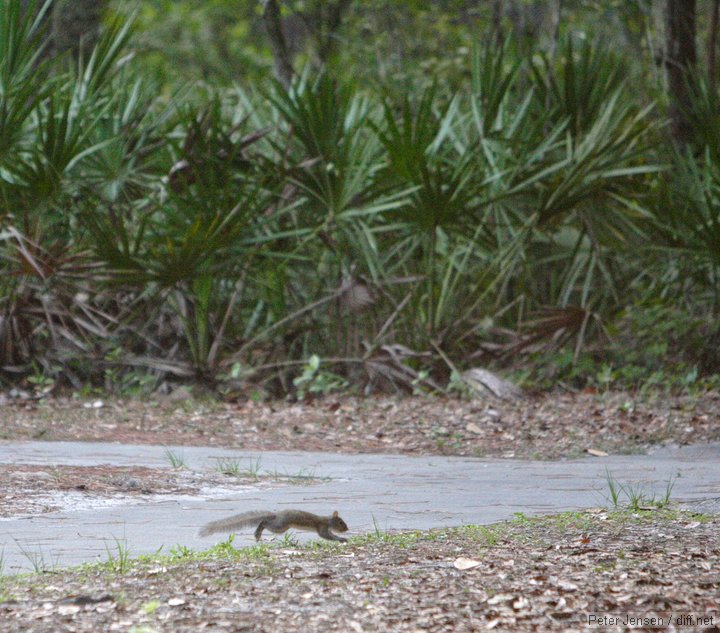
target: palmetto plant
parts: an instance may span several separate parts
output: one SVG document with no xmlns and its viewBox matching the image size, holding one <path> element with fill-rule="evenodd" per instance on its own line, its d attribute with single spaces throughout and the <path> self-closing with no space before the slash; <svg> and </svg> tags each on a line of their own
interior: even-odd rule
<svg viewBox="0 0 720 633">
<path fill-rule="evenodd" d="M 714 164 L 720 164 L 720 89 L 716 86 L 712 86 L 706 78 L 699 75 L 692 78 L 691 105 L 687 113 L 693 132 L 693 142 L 695 146 L 710 152 Z"/>
<path fill-rule="evenodd" d="M 441 294 L 441 271 L 443 267 L 443 256 L 449 256 L 457 237 L 464 240 L 475 235 L 480 216 L 481 195 L 484 184 L 476 170 L 477 145 L 460 146 L 454 142 L 453 130 L 459 119 L 459 98 L 437 99 L 436 87 L 424 89 L 416 103 L 407 98 L 396 108 L 393 102 L 385 100 L 383 124 L 375 127 L 387 156 L 387 164 L 382 174 L 387 184 L 402 188 L 411 187 L 407 201 L 388 215 L 397 226 L 392 235 L 394 241 L 389 250 L 398 265 L 410 272 L 420 273 L 424 280 L 410 308 L 420 320 L 427 335 L 434 336 L 439 326 L 438 302 Z"/>
<path fill-rule="evenodd" d="M 351 82 L 339 82 L 324 74 L 315 80 L 301 79 L 287 91 L 277 85 L 269 98 L 282 120 L 283 132 L 276 144 L 277 160 L 302 203 L 298 208 L 298 222 L 313 229 L 313 235 L 323 239 L 326 247 L 330 247 L 346 266 L 350 260 L 377 279 L 382 273 L 376 253 L 372 251 L 369 228 L 378 216 L 394 206 L 395 201 L 377 187 L 377 173 L 382 163 L 381 149 L 370 128 L 370 123 L 377 115 L 377 110 L 368 97 L 362 96 Z"/>
<path fill-rule="evenodd" d="M 254 163 L 242 153 L 262 135 L 245 132 L 226 117 L 221 102 L 215 101 L 207 107 L 186 107 L 178 124 L 183 146 L 168 179 L 168 183 L 151 196 L 121 205 L 96 203 L 85 207 L 81 216 L 93 239 L 93 249 L 109 282 L 149 293 L 146 299 L 156 304 L 166 302 L 177 315 L 194 368 L 201 373 L 215 370 L 219 349 L 230 317 L 240 298 L 240 286 L 252 267 L 268 253 L 267 245 L 279 239 L 278 217 L 284 210 L 276 205 L 272 179 L 261 174 L 262 163 Z M 296 233 L 284 231 L 281 236 L 286 238 Z"/>
<path fill-rule="evenodd" d="M 568 131 L 576 138 L 595 124 L 610 97 L 623 86 L 625 78 L 621 59 L 601 43 L 583 39 L 578 47 L 572 36 L 567 36 L 560 49 L 560 54 L 552 60 L 542 53 L 532 60 L 531 67 L 533 82 L 535 88 L 534 97 L 539 109 L 545 112 L 549 121 L 566 121 Z"/>
<path fill-rule="evenodd" d="M 541 315 L 543 331 L 547 332 L 552 323 L 562 324 L 565 333 L 575 323 L 576 345 L 580 346 L 590 324 L 599 323 L 597 313 L 610 315 L 622 304 L 620 288 L 629 280 L 621 274 L 620 258 L 645 243 L 647 235 L 643 228 L 650 214 L 642 203 L 644 192 L 646 197 L 651 176 L 665 169 L 663 165 L 648 159 L 653 156 L 653 133 L 660 123 L 651 117 L 652 107 L 639 108 L 620 86 L 617 60 L 596 44 L 585 43 L 577 52 L 568 39 L 559 73 L 554 73 L 549 61 L 533 68 L 536 87 L 533 113 L 552 142 L 546 141 L 528 162 L 526 170 L 518 169 L 513 196 L 534 227 L 523 250 L 526 266 L 514 289 L 525 288 L 524 310 L 567 310 L 562 319 L 557 312 L 549 319 Z M 530 317 L 534 325 L 540 323 L 536 317 Z"/>
<path fill-rule="evenodd" d="M 326 348 L 329 341 L 347 351 L 358 352 L 360 335 L 371 336 L 375 320 L 364 316 L 361 322 L 355 317 L 359 309 L 371 306 L 375 301 L 367 286 L 383 286 L 388 280 L 389 270 L 379 241 L 382 235 L 392 230 L 386 214 L 401 203 L 406 192 L 402 189 L 387 190 L 377 179 L 383 160 L 381 146 L 371 128 L 371 122 L 379 117 L 379 107 L 351 81 L 340 81 L 323 74 L 314 79 L 303 77 L 287 91 L 277 84 L 269 95 L 269 103 L 276 109 L 280 134 L 275 139 L 275 163 L 286 179 L 285 195 L 295 204 L 292 213 L 293 226 L 307 230 L 307 235 L 295 245 L 295 253 L 304 257 L 306 266 L 286 268 L 284 282 L 287 305 L 310 318 L 291 323 L 299 335 L 294 344 L 305 355 Z M 323 335 L 329 330 L 336 334 L 331 340 Z M 317 307 L 306 313 L 305 305 Z"/>
<path fill-rule="evenodd" d="M 660 231 L 660 235 L 654 246 L 655 254 L 672 262 L 672 268 L 678 271 L 670 277 L 675 281 L 684 280 L 679 288 L 695 285 L 702 293 L 711 296 L 712 312 L 717 315 L 720 304 L 720 165 L 715 159 L 711 148 L 707 148 L 699 158 L 689 155 L 676 155 L 672 178 L 661 191 L 661 197 L 655 211 L 654 224 Z"/>
<path fill-rule="evenodd" d="M 0 180 L 5 205 L 9 200 L 10 190 L 15 183 L 12 174 L 16 165 L 32 150 L 31 135 L 33 124 L 33 114 L 47 96 L 50 88 L 47 78 L 47 65 L 40 64 L 41 44 L 40 24 L 49 2 L 38 13 L 35 19 L 22 15 L 19 3 L 3 2 L 0 11 L 0 164 L 3 170 Z"/>
<path fill-rule="evenodd" d="M 0 304 L 3 365 L 15 365 L 19 370 L 32 359 L 44 365 L 49 355 L 61 361 L 73 353 L 86 353 L 92 348 L 91 339 L 106 336 L 106 316 L 86 304 L 86 291 L 95 269 L 79 239 L 81 235 L 68 209 L 81 186 L 82 162 L 102 146 L 91 138 L 107 104 L 107 83 L 115 72 L 121 46 L 128 36 L 127 25 L 113 24 L 86 66 L 56 73 L 52 61 L 41 61 L 40 23 L 47 4 L 36 13 L 33 5 L 23 12 L 18 2 L 3 2 L 0 7 L 0 182 L 0 256 L 1 279 Z"/>
<path fill-rule="evenodd" d="M 363 90 L 355 82 L 326 74 L 301 76 L 288 90 L 274 83 L 256 92 L 192 89 L 168 98 L 138 76 L 126 51 L 131 33 L 130 23 L 112 22 L 90 57 L 71 68 L 41 57 L 40 18 L 9 0 L 0 4 L 0 365 L 20 375 L 32 365 L 65 371 L 76 382 L 109 364 L 148 367 L 157 372 L 213 379 L 231 366 L 302 367 L 312 355 L 349 367 L 381 367 L 383 352 L 393 358 L 388 374 L 410 383 L 443 364 L 462 366 L 482 350 L 489 331 L 520 332 L 511 353 L 546 342 L 583 344 L 623 303 L 625 290 L 643 266 L 637 254 L 656 240 L 667 253 L 683 252 L 705 292 L 717 279 L 718 206 L 720 179 L 711 147 L 701 160 L 680 160 L 669 186 L 656 177 L 663 168 L 653 144 L 659 124 L 652 109 L 640 107 L 621 85 L 618 59 L 596 43 L 566 42 L 556 59 L 522 57 L 512 43 L 473 50 L 468 84 L 452 92 L 440 82 L 397 98 L 397 91 Z M 666 202 L 669 213 L 648 212 Z"/>
</svg>

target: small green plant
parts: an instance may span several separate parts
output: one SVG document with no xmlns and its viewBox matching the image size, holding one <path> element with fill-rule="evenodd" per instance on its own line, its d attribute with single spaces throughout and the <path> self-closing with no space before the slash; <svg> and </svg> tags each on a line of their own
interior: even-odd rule
<svg viewBox="0 0 720 633">
<path fill-rule="evenodd" d="M 267 561 L 270 555 L 270 545 L 266 542 L 261 542 L 249 547 L 235 548 L 233 544 L 235 539 L 235 534 L 230 534 L 227 539 L 218 543 L 207 551 L 198 553 L 199 558 L 207 557 L 223 559 L 236 560 L 248 559 L 258 561 Z"/>
<path fill-rule="evenodd" d="M 374 531 L 374 535 L 378 538 L 380 538 L 384 533 L 380 528 L 376 518 L 374 514 L 372 516 L 373 527 Z"/>
<path fill-rule="evenodd" d="M 518 525 L 528 525 L 532 523 L 534 519 L 522 512 L 514 512 L 512 522 Z"/>
<path fill-rule="evenodd" d="M 600 387 L 604 391 L 609 390 L 615 380 L 615 374 L 611 365 L 604 363 L 601 368 L 597 373 L 595 378 Z"/>
<path fill-rule="evenodd" d="M 170 549 L 170 554 L 171 558 L 176 559 L 183 559 L 190 558 L 195 553 L 193 549 L 189 547 L 179 544 L 177 544 Z"/>
<path fill-rule="evenodd" d="M 319 355 L 313 354 L 303 367 L 302 373 L 293 380 L 293 384 L 297 390 L 297 396 L 300 400 L 304 399 L 307 393 L 323 395 L 347 389 L 349 385 L 348 381 L 334 373 L 327 371 L 320 371 L 321 361 Z"/>
<path fill-rule="evenodd" d="M 150 625 L 144 624 L 137 626 L 133 626 L 128 629 L 128 633 L 157 633 L 157 629 Z"/>
<path fill-rule="evenodd" d="M 139 371 L 128 371 L 123 375 L 121 384 L 118 386 L 117 391 L 121 396 L 137 397 L 151 394 L 154 390 L 158 383 L 157 376 L 149 372 Z"/>
<path fill-rule="evenodd" d="M 222 382 L 236 381 L 241 380 L 246 375 L 252 375 L 251 369 L 245 368 L 239 361 L 231 364 L 229 371 L 218 373 L 218 380 Z"/>
<path fill-rule="evenodd" d="M 610 473 L 606 468 L 606 480 L 610 496 L 610 500 L 612 504 L 613 509 L 618 509 L 620 498 L 621 487 L 616 481 L 610 474 Z"/>
<path fill-rule="evenodd" d="M 322 481 L 331 481 L 330 477 L 316 475 L 316 470 L 307 468 L 309 469 L 300 469 L 297 473 L 289 473 L 285 470 L 282 474 L 277 470 L 273 471 L 270 473 L 275 481 L 283 481 L 292 484 L 303 485 L 309 483 L 313 483 L 319 480 Z"/>
<path fill-rule="evenodd" d="M 425 386 L 426 382 L 430 375 L 429 370 L 423 369 L 418 372 L 416 377 L 412 380 L 413 396 L 424 396 L 428 394 L 427 390 Z"/>
<path fill-rule="evenodd" d="M 648 509 L 652 501 L 640 484 L 625 484 L 622 488 L 628 500 L 628 509 L 632 511 L 638 511 L 642 509 Z"/>
<path fill-rule="evenodd" d="M 217 460 L 216 468 L 221 474 L 235 477 L 239 477 L 246 471 L 241 466 L 239 460 L 231 458 L 221 458 Z"/>
<path fill-rule="evenodd" d="M 58 561 L 57 556 L 54 561 L 48 561 L 41 547 L 38 547 L 37 551 L 32 551 L 25 548 L 17 541 L 16 542 L 23 557 L 29 561 L 33 570 L 36 574 L 49 573 L 56 569 L 58 565 Z"/>
<path fill-rule="evenodd" d="M 666 484 L 666 486 L 664 494 L 659 501 L 662 507 L 667 507 L 670 503 L 673 487 L 674 489 L 675 482 L 680 476 L 679 472 L 675 477 L 671 477 Z"/>
<path fill-rule="evenodd" d="M 109 366 L 104 369 L 104 386 L 107 391 L 123 396 L 138 396 L 151 394 L 157 384 L 157 376 L 150 372 L 137 369 L 129 369 L 124 366 L 123 359 L 126 353 L 122 346 L 117 346 L 109 350 L 105 355 L 104 359 Z"/>
<path fill-rule="evenodd" d="M 235 361 L 228 370 L 219 372 L 216 378 L 218 382 L 218 393 L 226 397 L 231 396 L 239 385 L 243 385 L 244 380 L 248 377 L 253 375 L 253 369 Z M 254 402 L 261 402 L 264 398 L 264 393 L 260 390 L 254 390 L 248 394 L 249 399 Z"/>
<path fill-rule="evenodd" d="M 244 471 L 241 471 L 244 475 L 257 481 L 260 477 L 260 467 L 261 459 L 259 456 L 255 461 L 251 461 L 245 469 Z"/>
<path fill-rule="evenodd" d="M 292 547 L 294 548 L 299 546 L 299 542 L 296 537 L 289 532 L 285 532 L 279 542 L 280 546 L 285 547 Z"/>
<path fill-rule="evenodd" d="M 470 385 L 463 378 L 461 373 L 453 368 L 447 387 L 447 391 L 451 393 L 456 393 L 461 398 L 467 400 L 471 400 L 475 397 L 476 393 Z"/>
<path fill-rule="evenodd" d="M 147 615 L 153 615 L 158 608 L 162 604 L 157 600 L 151 600 L 146 602 L 141 606 L 141 610 Z"/>
<path fill-rule="evenodd" d="M 678 475 L 670 478 L 666 484 L 665 490 L 662 496 L 658 497 L 654 492 L 649 492 L 643 488 L 641 484 L 619 484 L 606 470 L 606 480 L 609 492 L 609 499 L 614 510 L 619 510 L 621 506 L 621 496 L 624 495 L 627 500 L 627 509 L 634 512 L 667 508 L 670 503 L 673 488 Z"/>
<path fill-rule="evenodd" d="M 47 371 L 37 366 L 37 363 L 33 362 L 33 367 L 34 373 L 27 377 L 27 381 L 34 386 L 36 390 L 45 393 L 51 391 L 55 385 L 55 379 L 52 375 L 48 375 Z M 54 373 L 58 371 L 57 369 L 53 368 Z"/>
<path fill-rule="evenodd" d="M 224 475 L 241 478 L 249 478 L 256 481 L 260 479 L 260 468 L 261 458 L 258 457 L 256 460 L 252 461 L 244 468 L 238 459 L 232 458 L 219 458 L 216 463 L 216 467 L 217 471 Z"/>
<path fill-rule="evenodd" d="M 236 553 L 237 551 L 233 544 L 235 538 L 235 534 L 231 534 L 223 541 L 221 541 L 211 548 L 211 551 L 218 554 L 231 552 L 232 553 Z"/>
<path fill-rule="evenodd" d="M 615 561 L 611 561 L 607 562 L 604 562 L 597 565 L 592 569 L 596 572 L 600 574 L 613 571 L 616 568 L 617 564 Z"/>
<path fill-rule="evenodd" d="M 177 470 L 187 468 L 183 453 L 178 453 L 172 449 L 165 447 L 164 450 L 164 455 L 165 459 L 169 462 L 172 468 Z"/>
<path fill-rule="evenodd" d="M 503 528 L 503 524 L 493 526 L 479 525 L 467 525 L 457 529 L 462 533 L 474 539 L 482 542 L 483 546 L 491 547 L 497 543 L 504 532 Z"/>
<path fill-rule="evenodd" d="M 113 537 L 115 545 L 115 552 L 110 548 L 107 543 L 105 545 L 107 557 L 106 564 L 109 569 L 117 573 L 122 574 L 126 573 L 130 567 L 130 552 L 126 539 L 118 539 L 117 537 Z"/>
</svg>

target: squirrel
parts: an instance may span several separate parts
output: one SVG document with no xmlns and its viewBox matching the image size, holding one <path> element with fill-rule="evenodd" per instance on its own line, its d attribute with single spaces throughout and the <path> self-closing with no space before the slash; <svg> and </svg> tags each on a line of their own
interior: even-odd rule
<svg viewBox="0 0 720 633">
<path fill-rule="evenodd" d="M 331 516 L 320 516 L 309 512 L 297 510 L 285 510 L 276 513 L 270 512 L 248 512 L 235 515 L 209 523 L 200 530 L 199 536 L 203 537 L 219 532 L 231 532 L 246 526 L 257 525 L 254 536 L 258 542 L 261 538 L 263 530 L 267 529 L 276 534 L 284 533 L 290 528 L 310 531 L 314 530 L 321 538 L 346 543 L 347 539 L 338 536 L 329 530 L 344 532 L 348 531 L 348 526 L 335 510 Z"/>
</svg>

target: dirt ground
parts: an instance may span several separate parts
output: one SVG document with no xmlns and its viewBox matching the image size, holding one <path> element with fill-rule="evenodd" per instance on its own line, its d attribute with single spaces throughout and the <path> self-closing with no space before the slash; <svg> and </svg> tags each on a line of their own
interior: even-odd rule
<svg viewBox="0 0 720 633">
<path fill-rule="evenodd" d="M 720 518 L 669 510 L 616 514 L 597 510 L 550 518 L 432 532 L 358 537 L 346 545 L 295 546 L 291 540 L 237 552 L 226 542 L 205 553 L 178 551 L 172 558 L 130 561 L 119 556 L 102 567 L 68 570 L 23 578 L 0 575 L 0 628 L 3 632 L 130 631 L 137 633 L 193 631 L 543 631 L 630 630 L 621 622 L 588 629 L 588 615 L 677 619 L 666 631 L 720 631 Z M 644 452 L 651 444 L 720 441 L 720 393 L 706 393 L 693 398 L 633 397 L 627 394 L 551 394 L 515 403 L 462 401 L 441 398 L 320 400 L 301 404 L 275 403 L 132 402 L 108 400 L 0 401 L 0 433 L 4 439 L 93 440 L 269 449 L 469 455 L 547 459 L 573 457 L 585 453 Z M 224 473 L 196 473 L 168 466 L 158 469 L 1 466 L 0 516 L 52 511 L 51 492 L 97 497 L 196 494 L 209 485 L 263 485 L 255 477 Z"/>
<path fill-rule="evenodd" d="M 701 622 L 703 627 L 672 626 L 659 629 L 668 631 L 719 631 L 720 545 L 717 537 L 720 521 L 661 511 L 652 517 L 611 516 L 603 512 L 570 514 L 541 520 L 522 519 L 493 526 L 355 539 L 345 546 L 332 544 L 298 549 L 287 543 L 275 548 L 259 547 L 237 553 L 225 542 L 207 556 L 185 560 L 153 560 L 125 565 L 118 559 L 114 564 L 23 581 L 9 578 L 0 581 L 0 620 L 5 633 L 76 631 L 180 632 L 184 631 L 273 632 L 280 631 L 409 631 L 629 631 L 625 626 L 588 627 L 589 617 L 668 618 L 671 614 L 677 622 Z"/>
<path fill-rule="evenodd" d="M 247 450 L 296 450 L 485 456 L 540 459 L 576 457 L 588 451 L 621 452 L 644 452 L 650 445 L 669 442 L 683 444 L 720 440 L 720 392 L 709 392 L 693 396 L 673 397 L 658 394 L 641 397 L 623 393 L 551 393 L 514 402 L 494 401 L 467 401 L 442 397 L 391 398 L 332 398 L 297 404 L 281 402 L 259 403 L 253 402 L 233 403 L 199 402 L 191 399 L 144 401 L 66 399 L 31 401 L 0 399 L 0 439 L 16 439 L 111 441 L 134 443 L 237 447 Z"/>
<path fill-rule="evenodd" d="M 111 504 L 123 504 L 152 503 L 167 495 L 205 495 L 221 489 L 224 495 L 234 489 L 243 489 L 252 486 L 268 486 L 292 483 L 292 477 L 272 476 L 268 475 L 254 476 L 249 474 L 196 471 L 168 466 L 161 468 L 97 466 L 88 467 L 72 466 L 41 466 L 0 464 L 0 479 L 3 493 L 0 497 L 0 518 L 32 515 L 80 507 L 84 509 Z M 302 483 L 312 483 L 312 478 Z"/>
</svg>

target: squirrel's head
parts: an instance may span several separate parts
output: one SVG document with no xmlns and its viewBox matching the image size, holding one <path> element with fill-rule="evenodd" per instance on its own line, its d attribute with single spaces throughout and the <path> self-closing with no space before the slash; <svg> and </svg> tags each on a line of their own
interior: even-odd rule
<svg viewBox="0 0 720 633">
<path fill-rule="evenodd" d="M 334 511 L 331 517 L 331 526 L 333 530 L 340 532 L 344 532 L 348 531 L 348 527 L 342 518 L 340 518 L 338 511 Z"/>
</svg>

